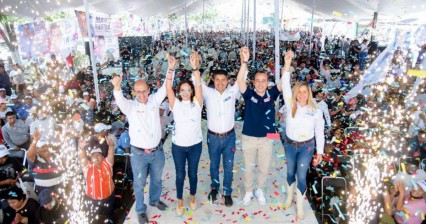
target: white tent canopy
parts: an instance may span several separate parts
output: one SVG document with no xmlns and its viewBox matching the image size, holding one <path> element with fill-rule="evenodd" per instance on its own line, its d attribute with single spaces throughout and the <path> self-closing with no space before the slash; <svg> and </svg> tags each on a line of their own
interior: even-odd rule
<svg viewBox="0 0 426 224">
<path fill-rule="evenodd" d="M 284 16 L 289 12 L 286 10 L 300 10 L 311 13 L 315 1 L 315 14 L 316 18 L 339 18 L 350 21 L 372 20 L 374 11 L 379 12 L 379 19 L 384 20 L 397 22 L 410 21 L 421 19 L 421 13 L 424 13 L 426 3 L 424 0 L 284 0 L 284 5 L 291 5 L 284 10 Z M 185 1 L 181 0 L 88 0 L 89 10 L 110 15 L 116 14 L 122 12 L 130 12 L 144 18 L 156 15 L 165 16 L 175 13 L 178 15 L 183 15 Z M 58 11 L 72 9 L 84 9 L 84 4 L 83 0 L 1 0 L 0 12 L 7 15 L 29 18 L 41 17 Z M 213 4 L 224 3 L 226 0 L 187 0 L 188 9 L 188 13 L 198 10 L 202 7 L 203 1 L 207 4 Z M 258 0 L 257 4 L 268 3 L 271 7 L 271 12 L 273 12 L 273 0 Z M 240 9 L 233 8 L 231 12 L 240 14 Z M 243 0 L 233 0 L 240 3 Z"/>
</svg>

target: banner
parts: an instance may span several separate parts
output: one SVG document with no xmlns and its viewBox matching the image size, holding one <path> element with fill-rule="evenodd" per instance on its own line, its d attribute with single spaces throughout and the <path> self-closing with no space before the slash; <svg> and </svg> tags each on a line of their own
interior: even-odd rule
<svg viewBox="0 0 426 224">
<path fill-rule="evenodd" d="M 89 14 L 90 25 L 91 31 L 91 36 L 122 36 L 123 34 L 122 22 L 122 18 L 117 16 L 113 17 L 99 15 Z M 75 10 L 76 15 L 81 34 L 84 38 L 88 38 L 88 29 L 86 19 L 86 13 L 84 12 Z"/>
<path fill-rule="evenodd" d="M 78 35 L 76 18 L 72 18 L 64 20 L 57 22 L 49 24 L 49 35 L 48 46 L 50 54 L 55 54 L 57 59 L 60 61 L 65 61 L 66 57 L 74 50 L 77 48 Z"/>
<path fill-rule="evenodd" d="M 17 26 L 17 31 L 18 43 L 20 54 L 23 59 L 30 59 L 44 54 L 48 52 L 48 33 L 46 27 L 45 20 L 39 20 L 41 21 L 36 21 L 32 23 L 22 24 Z"/>
<path fill-rule="evenodd" d="M 142 27 L 142 23 L 141 19 L 137 16 L 132 14 L 124 14 L 121 18 L 125 29 L 123 30 L 124 36 L 142 36 L 144 32 L 143 33 Z"/>
<path fill-rule="evenodd" d="M 79 27 L 79 29 L 81 33 L 81 35 L 84 39 L 88 37 L 88 29 L 86 19 L 86 13 L 84 12 L 75 10 L 76 15 Z M 92 18 L 90 18 L 91 37 L 92 36 L 94 36 L 94 29 L 92 21 Z"/>
<path fill-rule="evenodd" d="M 280 40 L 285 41 L 299 41 L 300 37 L 300 33 L 298 32 L 289 32 L 283 31 L 285 32 L 281 32 L 280 36 Z"/>
<path fill-rule="evenodd" d="M 400 36 L 400 32 L 396 30 L 393 40 L 388 46 L 375 60 L 365 71 L 361 81 L 348 92 L 344 97 L 345 102 L 349 102 L 349 100 L 361 93 L 362 89 L 366 86 L 372 85 L 381 82 L 385 76 L 389 73 L 389 67 L 394 51 L 399 46 L 403 45 L 405 41 L 409 39 L 410 32 L 406 32 L 403 39 Z"/>
<path fill-rule="evenodd" d="M 105 62 L 114 61 L 118 59 L 119 58 L 119 54 L 118 37 L 112 36 L 95 36 L 94 41 L 94 49 L 95 61 L 98 63 L 104 64 Z"/>
</svg>

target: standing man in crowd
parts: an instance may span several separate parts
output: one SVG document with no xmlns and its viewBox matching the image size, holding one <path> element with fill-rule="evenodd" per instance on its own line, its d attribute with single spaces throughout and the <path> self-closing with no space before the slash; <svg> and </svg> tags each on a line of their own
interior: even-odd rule
<svg viewBox="0 0 426 224">
<path fill-rule="evenodd" d="M 8 74 L 6 73 L 4 65 L 0 65 L 0 89 L 4 89 L 2 90 L 5 91 L 6 94 L 4 95 L 10 96 L 12 92 L 11 93 L 12 84 L 10 80 L 10 78 Z M 1 97 L 4 98 L 4 96 Z"/>
<path fill-rule="evenodd" d="M 244 184 L 246 193 L 243 200 L 245 205 L 249 204 L 253 196 L 253 182 L 254 178 L 253 173 L 257 157 L 258 163 L 258 174 L 257 189 L 254 194 L 257 198 L 260 205 L 266 205 L 266 200 L 262 189 L 267 179 L 272 156 L 272 136 L 275 132 L 274 121 L 275 123 L 275 101 L 281 92 L 281 83 L 268 90 L 268 73 L 260 71 L 255 74 L 254 89 L 247 87 L 246 80 L 244 79 L 250 54 L 247 47 L 242 47 L 240 52 L 241 66 L 237 78 L 237 82 L 245 102 L 245 115 L 242 136 L 242 146 L 245 170 L 244 175 Z"/>
<path fill-rule="evenodd" d="M 165 157 L 162 144 L 160 144 L 161 136 L 161 128 L 159 108 L 167 93 L 164 85 L 160 88 L 154 94 L 150 94 L 150 88 L 145 80 L 138 80 L 134 83 L 133 92 L 136 97 L 134 100 L 128 100 L 123 95 L 121 86 L 123 73 L 119 76 L 115 76 L 112 81 L 114 88 L 114 96 L 117 104 L 121 111 L 127 116 L 129 123 L 129 131 L 132 157 L 131 161 L 134 178 L 134 191 L 136 198 L 136 211 L 138 215 L 139 224 L 150 223 L 146 213 L 147 207 L 144 203 L 144 190 L 148 174 L 151 176 L 150 181 L 149 192 L 150 200 L 149 204 L 158 208 L 159 210 L 164 211 L 168 206 L 160 200 L 162 188 L 162 181 L 161 179 L 165 162 Z M 174 67 L 169 66 L 168 70 L 174 74 Z"/>
<path fill-rule="evenodd" d="M 239 94 L 238 83 L 228 87 L 228 73 L 223 70 L 217 70 L 213 74 L 214 89 L 209 87 L 203 82 L 202 87 L 203 93 L 206 103 L 207 111 L 207 122 L 208 130 L 207 139 L 209 152 L 210 162 L 211 192 L 208 196 L 208 200 L 216 201 L 220 184 L 219 175 L 219 169 L 221 158 L 223 158 L 224 177 L 223 184 L 223 194 L 225 198 L 225 206 L 229 207 L 233 205 L 232 196 L 233 167 L 234 163 L 235 147 L 236 136 L 234 128 L 235 102 Z"/>
</svg>

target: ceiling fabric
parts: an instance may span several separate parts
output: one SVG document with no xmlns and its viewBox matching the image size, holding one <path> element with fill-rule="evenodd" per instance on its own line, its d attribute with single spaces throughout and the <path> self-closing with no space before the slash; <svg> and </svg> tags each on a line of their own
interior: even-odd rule
<svg viewBox="0 0 426 224">
<path fill-rule="evenodd" d="M 348 21 L 371 20 L 375 11 L 379 11 L 379 19 L 409 20 L 419 16 L 425 12 L 426 0 L 284 0 L 284 2 L 290 2 L 298 8 L 293 10 L 302 10 L 310 14 L 315 7 L 315 16 L 322 18 L 337 18 Z M 122 12 L 131 12 L 142 18 L 147 18 L 156 15 L 164 17 L 174 13 L 182 16 L 184 13 L 185 0 L 88 0 L 89 10 L 94 12 L 112 15 Z M 84 0 L 0 0 L 0 8 L 4 14 L 28 18 L 43 17 L 46 11 L 48 14 L 63 10 L 74 9 L 84 10 Z M 188 10 L 188 14 L 198 10 L 202 7 L 203 0 L 191 0 L 187 0 Z M 272 12 L 274 0 L 257 0 L 258 4 L 262 2 L 269 2 Z M 218 2 L 222 2 L 227 0 L 204 0 L 208 4 L 214 4 Z M 7 12 L 3 10 L 12 5 Z M 240 14 L 240 9 L 235 10 Z M 236 2 L 242 0 L 232 0 Z"/>
</svg>

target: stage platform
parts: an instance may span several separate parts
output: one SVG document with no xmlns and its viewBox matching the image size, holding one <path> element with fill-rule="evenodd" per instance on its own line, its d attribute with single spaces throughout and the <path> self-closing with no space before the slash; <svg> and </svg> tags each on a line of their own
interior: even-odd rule
<svg viewBox="0 0 426 224">
<path fill-rule="evenodd" d="M 163 190 L 161 200 L 169 206 L 167 210 L 163 212 L 154 207 L 148 205 L 148 187 L 145 188 L 145 202 L 148 206 L 147 214 L 151 222 L 160 224 L 197 223 L 219 224 L 220 223 L 254 223 L 258 224 L 265 223 L 299 223 L 314 224 L 318 223 L 316 218 L 309 204 L 308 200 L 304 200 L 305 216 L 304 220 L 296 220 L 295 205 L 284 211 L 283 204 L 287 196 L 284 186 L 286 174 L 286 164 L 283 147 L 280 141 L 274 141 L 273 152 L 273 158 L 270 169 L 265 195 L 267 198 L 267 204 L 263 206 L 258 204 L 256 197 L 252 200 L 251 204 L 247 206 L 243 205 L 242 199 L 245 193 L 243 181 L 244 175 L 244 169 L 243 158 L 241 148 L 241 140 L 242 122 L 236 122 L 237 144 L 235 157 L 234 170 L 233 197 L 234 205 L 229 208 L 224 205 L 224 199 L 220 198 L 213 204 L 206 198 L 210 191 L 209 160 L 206 136 L 206 123 L 204 120 L 202 125 L 204 138 L 203 145 L 203 150 L 199 166 L 198 186 L 196 198 L 200 206 L 193 212 L 189 206 L 189 184 L 187 179 L 185 180 L 184 193 L 184 204 L 186 209 L 183 216 L 177 216 L 175 212 L 176 203 L 175 171 L 174 164 L 171 152 L 171 136 L 165 143 L 165 147 L 166 163 L 163 175 Z M 134 203 L 124 223 L 129 224 L 138 224 Z M 221 170 L 220 181 L 222 185 L 223 181 L 223 170 Z"/>
</svg>

